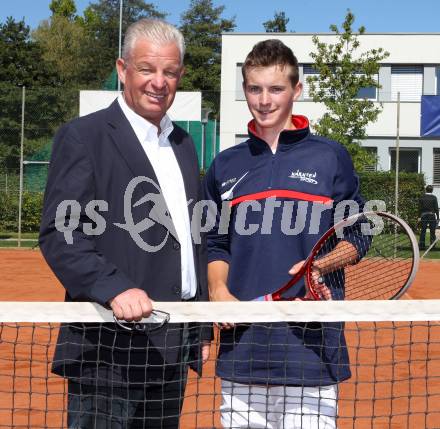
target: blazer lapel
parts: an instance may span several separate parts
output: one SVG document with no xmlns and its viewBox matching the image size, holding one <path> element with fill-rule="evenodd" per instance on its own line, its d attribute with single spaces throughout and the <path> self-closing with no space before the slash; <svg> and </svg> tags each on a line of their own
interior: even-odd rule
<svg viewBox="0 0 440 429">
<path fill-rule="evenodd" d="M 149 178 L 159 186 L 159 183 L 153 168 L 129 122 L 122 111 L 116 99 L 108 109 L 108 115 L 109 133 L 121 156 L 126 162 L 134 177 L 145 176 Z M 178 237 L 165 200 L 161 192 L 155 198 L 149 215 L 151 219 L 165 227 L 178 242 Z M 139 184 L 146 195 L 150 192 L 144 181 Z"/>
</svg>

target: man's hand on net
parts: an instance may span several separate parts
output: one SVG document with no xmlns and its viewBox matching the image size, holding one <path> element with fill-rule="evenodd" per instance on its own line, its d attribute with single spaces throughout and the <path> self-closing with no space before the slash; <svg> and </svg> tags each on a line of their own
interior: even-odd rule
<svg viewBox="0 0 440 429">
<path fill-rule="evenodd" d="M 108 303 L 117 319 L 129 322 L 134 321 L 139 321 L 143 318 L 149 317 L 153 309 L 153 302 L 143 290 L 136 288 L 132 288 L 121 293 L 112 299 L 110 299 Z"/>
</svg>

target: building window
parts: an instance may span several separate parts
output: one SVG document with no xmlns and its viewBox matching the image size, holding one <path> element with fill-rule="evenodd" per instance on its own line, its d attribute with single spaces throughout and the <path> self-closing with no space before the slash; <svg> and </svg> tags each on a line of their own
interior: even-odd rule
<svg viewBox="0 0 440 429">
<path fill-rule="evenodd" d="M 377 88 L 372 86 L 370 87 L 361 88 L 358 92 L 356 96 L 356 98 L 361 99 L 367 99 L 376 100 L 377 98 Z"/>
<path fill-rule="evenodd" d="M 433 184 L 436 185 L 440 185 L 440 148 L 434 148 L 433 151 Z"/>
<path fill-rule="evenodd" d="M 315 76 L 319 76 L 319 73 L 314 69 L 312 65 L 308 64 L 304 64 L 303 67 L 303 95 L 304 99 L 312 99 L 311 95 L 310 94 L 310 85 L 307 78 L 310 77 Z M 319 89 L 319 83 L 318 81 L 315 85 L 316 88 Z"/>
<path fill-rule="evenodd" d="M 319 73 L 314 69 L 312 65 L 308 64 L 304 64 L 303 69 L 303 95 L 304 99 L 312 99 L 310 92 L 310 85 L 307 80 L 308 77 L 315 76 L 319 76 Z M 366 87 L 360 89 L 357 94 L 355 98 L 362 99 L 366 99 L 377 100 L 377 87 Z M 315 85 L 318 90 L 319 88 L 319 82 L 316 82 Z M 378 81 L 378 75 L 376 75 L 374 80 Z"/>
<path fill-rule="evenodd" d="M 374 160 L 372 164 L 364 166 L 364 171 L 369 172 L 373 172 L 377 171 L 377 147 L 365 147 L 367 146 L 363 147 L 366 151 L 374 157 Z"/>
<path fill-rule="evenodd" d="M 249 139 L 249 136 L 246 134 L 236 134 L 235 137 L 235 143 L 233 144 L 237 145 L 244 142 Z"/>
<path fill-rule="evenodd" d="M 391 66 L 391 97 L 393 101 L 397 101 L 397 94 L 400 93 L 400 101 L 418 101 L 419 103 L 422 95 L 423 87 L 423 66 Z"/>
<path fill-rule="evenodd" d="M 407 148 L 399 148 L 399 172 L 420 173 L 420 158 L 421 154 L 419 149 Z M 391 162 L 390 169 L 395 172 L 396 166 L 396 148 L 390 148 L 390 158 Z"/>
</svg>

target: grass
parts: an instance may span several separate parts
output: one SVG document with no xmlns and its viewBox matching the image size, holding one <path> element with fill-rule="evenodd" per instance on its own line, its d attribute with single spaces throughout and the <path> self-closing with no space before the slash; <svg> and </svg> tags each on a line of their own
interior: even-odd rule
<svg viewBox="0 0 440 429">
<path fill-rule="evenodd" d="M 437 242 L 436 246 L 435 248 L 430 250 L 424 257 L 423 259 L 440 259 L 440 242 Z M 420 256 L 422 256 L 424 254 L 425 250 L 420 250 Z"/>
<path fill-rule="evenodd" d="M 18 248 L 18 241 L 14 240 L 9 241 L 1 240 L 0 241 L 0 248 Z M 39 243 L 35 240 L 31 240 L 33 241 L 22 241 L 21 243 L 21 247 L 24 248 L 32 248 L 38 244 Z"/>
<path fill-rule="evenodd" d="M 0 240 L 10 239 L 12 238 L 16 238 L 18 237 L 18 233 L 16 232 L 0 231 Z M 21 237 L 21 238 L 26 239 L 33 239 L 37 240 L 38 238 L 39 233 L 37 232 L 22 232 Z"/>
<path fill-rule="evenodd" d="M 0 231 L 0 248 L 18 248 L 18 232 Z M 32 248 L 37 244 L 38 240 L 38 232 L 25 232 L 21 234 L 22 241 L 21 242 L 21 247 Z"/>
</svg>

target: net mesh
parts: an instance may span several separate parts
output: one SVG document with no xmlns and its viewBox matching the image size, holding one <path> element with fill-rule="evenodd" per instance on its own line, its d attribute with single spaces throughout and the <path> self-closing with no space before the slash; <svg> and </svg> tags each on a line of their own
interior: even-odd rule
<svg viewBox="0 0 440 429">
<path fill-rule="evenodd" d="M 409 301 L 343 302 L 239 303 L 182 303 L 175 304 L 157 303 L 158 307 L 171 313 L 171 321 L 160 329 L 157 319 L 149 322 L 146 329 L 127 330 L 111 323 L 112 314 L 92 304 L 24 303 L 0 303 L 0 428 L 67 428 L 68 409 L 81 394 L 96 402 L 101 398 L 102 389 L 110 388 L 124 410 L 118 409 L 115 401 L 109 409 L 98 411 L 106 418 L 116 422 L 118 415 L 128 416 L 127 408 L 148 409 L 156 404 L 160 412 L 147 422 L 137 414 L 122 423 L 120 427 L 168 427 L 161 413 L 168 412 L 182 428 L 220 428 L 222 399 L 220 375 L 225 371 L 225 355 L 238 379 L 244 366 L 273 366 L 286 376 L 262 378 L 259 388 L 282 386 L 291 404 L 283 406 L 278 417 L 265 415 L 267 427 L 284 427 L 275 418 L 289 419 L 295 394 L 304 397 L 308 386 L 320 384 L 306 368 L 313 359 L 299 347 L 280 340 L 276 332 L 286 326 L 324 363 L 313 374 L 321 372 L 323 376 L 331 365 L 334 377 L 345 379 L 338 384 L 336 424 L 338 428 L 437 428 L 440 417 L 440 300 Z M 173 361 L 176 355 L 195 365 L 196 359 L 172 337 L 193 338 L 213 322 L 234 322 L 234 326 L 226 336 L 215 327 L 209 360 L 204 366 L 202 378 L 192 371 L 187 374 Z M 176 382 L 174 395 L 181 396 L 183 409 L 172 411 L 172 405 L 162 398 L 164 386 L 170 386 L 169 369 Z M 79 368 L 72 380 L 90 385 L 77 391 L 52 370 L 58 365 L 57 372 L 64 371 L 72 363 Z M 129 378 L 131 384 L 145 392 L 146 378 L 149 387 L 162 392 L 157 396 L 132 397 L 126 382 Z M 54 355 L 58 336 L 64 328 L 81 333 L 70 344 L 63 335 L 57 341 L 66 354 Z M 304 378 L 302 386 L 290 386 L 287 374 L 292 364 Z M 326 415 L 325 400 L 329 399 L 327 387 L 318 388 L 318 414 Z M 248 355 L 227 352 L 244 338 L 254 339 L 247 343 Z M 73 361 L 66 360 L 67 348 L 79 346 L 80 352 Z M 290 427 L 311 427 L 305 408 L 296 418 L 305 424 Z M 260 347 L 266 345 L 268 337 L 272 349 L 263 363 Z M 259 400 L 265 407 L 275 393 L 267 390 Z M 255 427 L 253 413 L 248 413 L 248 425 L 226 427 Z M 322 338 L 327 329 L 327 337 L 336 331 L 338 340 L 331 342 Z M 154 341 L 163 329 L 167 330 L 163 344 Z M 100 338 L 100 347 L 93 347 L 90 338 Z M 235 386 L 231 396 L 239 397 L 239 388 Z M 223 360 L 217 360 L 218 352 L 223 353 Z M 336 353 L 338 357 L 332 360 L 328 355 Z M 349 354 L 349 361 L 344 358 L 344 350 Z M 99 368 L 98 375 L 92 370 Z"/>
</svg>

